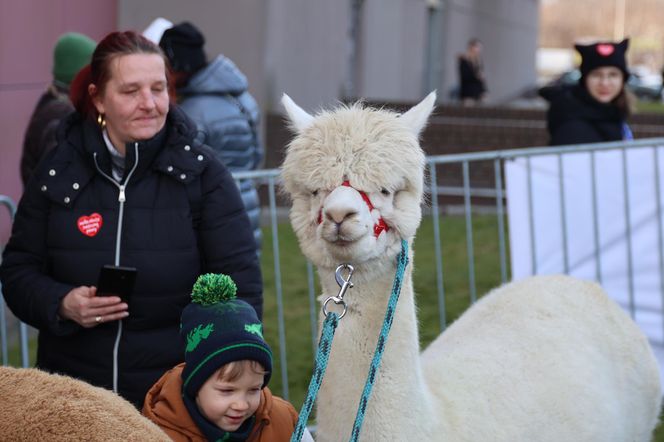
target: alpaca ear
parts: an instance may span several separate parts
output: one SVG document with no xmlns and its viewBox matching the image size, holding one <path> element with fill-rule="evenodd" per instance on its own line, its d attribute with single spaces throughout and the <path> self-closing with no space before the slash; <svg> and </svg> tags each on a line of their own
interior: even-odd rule
<svg viewBox="0 0 664 442">
<path fill-rule="evenodd" d="M 424 99 L 418 104 L 400 116 L 400 117 L 412 130 L 417 136 L 425 126 L 430 115 L 435 105 L 436 95 L 436 91 L 433 91 Z"/>
<path fill-rule="evenodd" d="M 291 125 L 295 132 L 300 133 L 310 125 L 315 117 L 309 114 L 296 104 L 287 94 L 283 94 L 282 99 L 282 103 L 287 112 Z"/>
</svg>

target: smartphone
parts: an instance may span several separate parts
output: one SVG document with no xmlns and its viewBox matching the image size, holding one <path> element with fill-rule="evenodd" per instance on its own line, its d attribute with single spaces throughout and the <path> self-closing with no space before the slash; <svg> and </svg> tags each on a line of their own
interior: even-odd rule
<svg viewBox="0 0 664 442">
<path fill-rule="evenodd" d="M 110 265 L 105 265 L 100 269 L 99 278 L 97 284 L 97 296 L 120 296 L 124 302 L 128 302 L 130 296 L 133 291 L 137 270 L 136 268 Z"/>
</svg>

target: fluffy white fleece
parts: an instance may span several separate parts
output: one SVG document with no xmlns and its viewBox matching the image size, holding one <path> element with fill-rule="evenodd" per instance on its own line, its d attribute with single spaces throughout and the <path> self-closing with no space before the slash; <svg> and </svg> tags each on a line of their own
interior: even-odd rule
<svg viewBox="0 0 664 442">
<path fill-rule="evenodd" d="M 646 339 L 625 313 L 596 285 L 560 275 L 535 277 L 503 286 L 482 298 L 420 354 L 412 280 L 413 253 L 405 273 L 401 297 L 361 433 L 361 441 L 527 441 L 648 441 L 657 422 L 661 398 L 658 368 Z M 336 331 L 326 376 L 317 399 L 317 441 L 347 441 L 389 298 L 401 237 L 411 244 L 420 222 L 425 158 L 417 140 L 433 108 L 436 94 L 432 94 L 403 115 L 353 104 L 311 116 L 285 95 L 283 99 L 295 136 L 290 144 L 282 168 L 285 192 L 292 198 L 291 221 L 304 254 L 317 266 L 322 286 L 322 300 L 339 293 L 333 273 L 338 264 L 349 261 L 355 268 L 354 287 L 347 293 L 348 311 Z M 390 229 L 374 237 L 373 225 L 382 217 Z M 371 211 L 358 191 L 364 191 L 374 207 Z M 340 185 L 348 179 L 353 189 Z"/>
</svg>

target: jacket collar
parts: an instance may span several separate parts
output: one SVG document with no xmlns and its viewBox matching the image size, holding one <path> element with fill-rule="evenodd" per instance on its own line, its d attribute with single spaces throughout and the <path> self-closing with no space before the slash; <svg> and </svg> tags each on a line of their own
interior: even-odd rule
<svg viewBox="0 0 664 442">
<path fill-rule="evenodd" d="M 100 129 L 96 123 L 73 112 L 60 127 L 57 137 L 60 148 L 55 149 L 47 168 L 39 176 L 39 187 L 53 201 L 66 207 L 70 207 L 82 189 L 87 185 L 97 172 L 97 165 L 106 175 L 111 175 L 111 159 Z M 150 170 L 155 170 L 183 183 L 187 184 L 197 179 L 211 160 L 213 155 L 209 149 L 202 147 L 202 142 L 193 122 L 176 106 L 172 106 L 167 116 L 165 127 L 151 139 L 138 143 L 138 165 L 132 177 L 132 181 L 139 178 Z M 129 171 L 136 161 L 136 150 L 133 143 L 127 145 L 127 164 L 124 171 Z"/>
<path fill-rule="evenodd" d="M 579 84 L 572 87 L 572 94 L 578 99 L 585 104 L 588 108 L 587 112 L 597 119 L 612 120 L 620 121 L 626 117 L 621 113 L 618 107 L 612 103 L 604 103 L 597 101 L 583 85 Z"/>
<path fill-rule="evenodd" d="M 196 131 L 194 123 L 190 121 L 177 106 L 172 106 L 167 115 L 164 127 L 153 137 L 147 140 L 127 143 L 125 147 L 126 156 L 125 173 L 133 168 L 137 164 L 134 176 L 139 177 L 143 175 L 155 165 L 155 161 L 162 152 L 175 148 L 184 146 L 194 139 Z M 79 116 L 78 120 L 72 119 L 72 127 L 69 133 L 69 139 L 75 150 L 79 151 L 91 167 L 95 167 L 95 160 L 103 172 L 110 175 L 111 167 L 111 158 L 103 138 L 102 132 L 97 124 L 89 119 L 84 119 Z"/>
<path fill-rule="evenodd" d="M 617 131 L 615 136 L 620 137 L 620 128 L 624 118 L 616 105 L 600 103 L 591 96 L 586 89 L 578 85 L 573 86 L 559 87 L 547 91 L 547 97 L 551 103 L 547 116 L 549 131 L 555 131 L 563 124 L 571 120 L 578 120 L 586 122 L 599 130 L 599 126 L 602 126 L 602 131 L 609 131 L 613 132 Z"/>
<path fill-rule="evenodd" d="M 149 417 L 152 421 L 174 433 L 185 435 L 194 440 L 204 439 L 203 433 L 198 427 L 188 412 L 182 397 L 182 381 L 181 374 L 184 367 L 183 362 L 162 376 L 147 394 L 143 410 L 143 414 Z M 273 401 L 271 391 L 267 387 L 262 390 L 260 404 L 255 414 L 255 424 L 250 439 L 256 437 L 256 431 L 265 426 L 270 424 L 270 415 Z"/>
<path fill-rule="evenodd" d="M 197 131 L 195 125 L 178 106 L 173 105 L 169 113 L 169 130 L 166 142 L 166 147 L 154 161 L 153 167 L 157 170 L 168 175 L 181 182 L 188 184 L 198 177 L 212 159 L 213 154 L 210 150 L 203 147 L 203 134 Z"/>
</svg>

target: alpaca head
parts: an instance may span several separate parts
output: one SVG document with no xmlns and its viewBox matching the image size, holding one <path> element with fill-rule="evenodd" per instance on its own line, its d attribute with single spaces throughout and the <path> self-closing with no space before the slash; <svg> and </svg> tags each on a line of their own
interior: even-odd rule
<svg viewBox="0 0 664 442">
<path fill-rule="evenodd" d="M 312 116 L 299 107 L 285 94 L 283 100 L 295 136 L 288 147 L 282 170 L 285 190 L 292 200 L 290 219 L 304 254 L 317 266 L 331 268 L 344 261 L 359 265 L 396 255 L 400 249 L 401 238 L 411 241 L 420 222 L 425 160 L 426 159 L 417 139 L 435 105 L 435 92 L 404 114 L 369 108 L 359 104 L 344 106 Z"/>
</svg>

